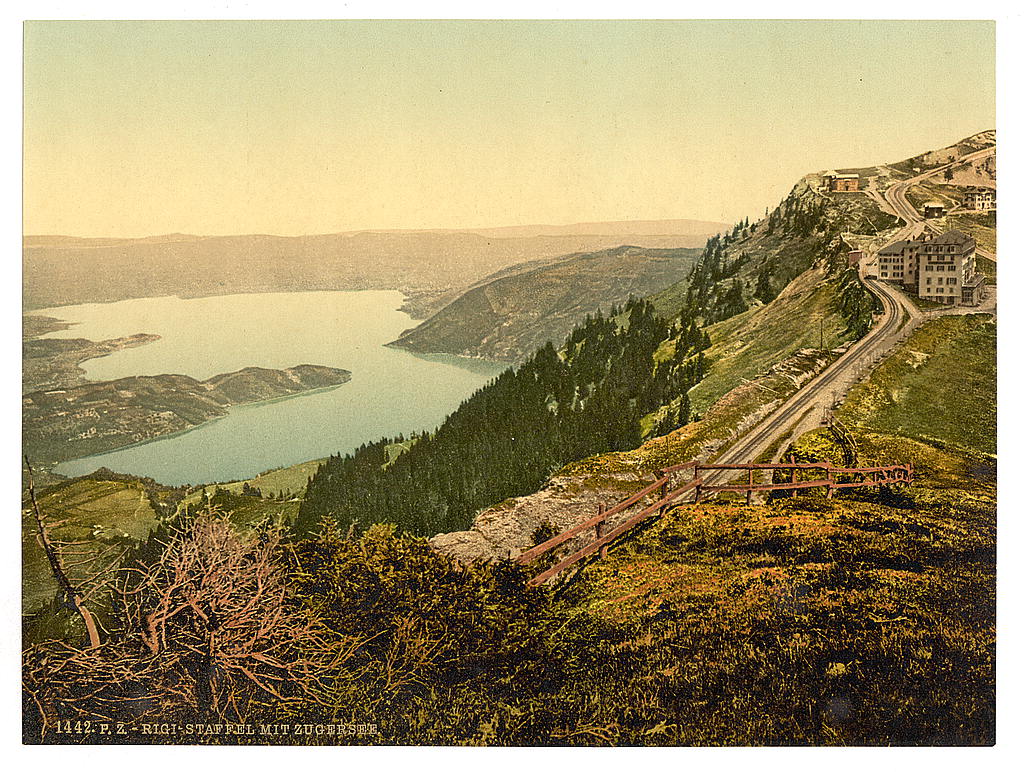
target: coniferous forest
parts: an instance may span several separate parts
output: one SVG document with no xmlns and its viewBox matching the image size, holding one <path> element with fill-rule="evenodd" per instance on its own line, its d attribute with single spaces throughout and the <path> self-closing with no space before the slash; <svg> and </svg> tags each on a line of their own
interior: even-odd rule
<svg viewBox="0 0 1024 772">
<path fill-rule="evenodd" d="M 690 422 L 686 393 L 705 376 L 703 349 L 710 345 L 707 336 L 685 310 L 677 322 L 670 323 L 657 316 L 649 302 L 631 299 L 624 308 L 613 308 L 607 317 L 598 312 L 572 331 L 560 352 L 549 342 L 517 369 L 510 368 L 464 402 L 436 432 L 415 437 L 408 450 L 394 458 L 395 446 L 405 438 L 386 438 L 325 462 L 310 481 L 296 526 L 301 530 L 314 530 L 323 517 L 362 529 L 375 522 L 389 522 L 423 536 L 466 528 L 478 510 L 509 497 L 531 493 L 565 463 L 597 453 L 635 448 L 642 442 L 640 420 L 670 401 L 680 403 L 657 427 L 664 432 Z M 674 356 L 656 365 L 653 353 L 665 339 L 677 338 Z"/>
</svg>

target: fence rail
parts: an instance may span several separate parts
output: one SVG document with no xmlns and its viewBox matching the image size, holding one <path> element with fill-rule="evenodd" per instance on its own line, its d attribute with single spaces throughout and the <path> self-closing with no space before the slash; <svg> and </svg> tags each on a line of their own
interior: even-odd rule
<svg viewBox="0 0 1024 772">
<path fill-rule="evenodd" d="M 825 462 L 797 463 L 790 457 L 790 463 L 708 464 L 689 462 L 660 470 L 656 480 L 609 509 L 599 506 L 597 515 L 525 551 L 516 558 L 517 564 L 526 565 L 557 549 L 570 540 L 593 529 L 595 539 L 532 578 L 528 585 L 538 586 L 595 553 L 603 558 L 612 542 L 647 518 L 662 514 L 682 496 L 692 491 L 696 503 L 705 495 L 726 492 L 745 492 L 750 504 L 754 492 L 791 491 L 794 496 L 797 490 L 826 487 L 828 499 L 838 489 L 912 483 L 913 477 L 913 464 L 851 468 L 837 467 Z M 639 504 L 657 491 L 657 499 L 608 530 L 608 520 Z M 754 477 L 757 471 L 789 472 L 789 482 L 755 482 Z M 713 484 L 724 472 L 748 471 L 746 482 Z M 669 491 L 674 474 L 693 470 L 693 478 Z M 797 480 L 798 473 L 818 469 L 826 476 L 809 480 Z"/>
</svg>

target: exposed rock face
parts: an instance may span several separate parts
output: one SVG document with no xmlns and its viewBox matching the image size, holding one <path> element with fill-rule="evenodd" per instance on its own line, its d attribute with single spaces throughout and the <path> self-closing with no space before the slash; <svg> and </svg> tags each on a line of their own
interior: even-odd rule
<svg viewBox="0 0 1024 772">
<path fill-rule="evenodd" d="M 489 561 L 515 557 L 535 544 L 534 534 L 543 526 L 547 525 L 560 532 L 596 515 L 600 504 L 610 508 L 626 496 L 621 489 L 582 487 L 579 478 L 560 476 L 553 478 L 537 493 L 508 500 L 479 514 L 470 530 L 439 534 L 429 541 L 434 548 L 463 562 L 470 562 L 481 559 Z M 643 480 L 639 473 L 633 475 L 621 475 L 622 479 L 638 483 L 638 488 L 654 479 L 650 476 Z M 592 539 L 592 534 L 583 534 L 578 538 L 583 543 Z"/>
</svg>

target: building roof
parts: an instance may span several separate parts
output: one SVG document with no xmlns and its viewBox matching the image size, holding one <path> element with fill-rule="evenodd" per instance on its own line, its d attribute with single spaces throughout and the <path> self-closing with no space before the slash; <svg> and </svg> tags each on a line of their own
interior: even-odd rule
<svg viewBox="0 0 1024 772">
<path fill-rule="evenodd" d="M 973 246 L 975 243 L 975 239 L 962 231 L 954 229 L 935 236 L 930 242 L 934 244 L 957 245 L 964 245 Z"/>
<path fill-rule="evenodd" d="M 859 175 L 855 173 L 838 173 L 834 175 L 838 178 L 843 179 L 858 178 L 859 180 Z"/>
<path fill-rule="evenodd" d="M 926 208 L 945 208 L 945 204 L 941 202 L 933 201 L 929 201 L 931 202 L 926 202 L 923 206 Z"/>
<path fill-rule="evenodd" d="M 899 240 L 879 250 L 878 255 L 899 255 L 907 245 L 911 243 L 911 242 L 904 240 Z"/>
</svg>

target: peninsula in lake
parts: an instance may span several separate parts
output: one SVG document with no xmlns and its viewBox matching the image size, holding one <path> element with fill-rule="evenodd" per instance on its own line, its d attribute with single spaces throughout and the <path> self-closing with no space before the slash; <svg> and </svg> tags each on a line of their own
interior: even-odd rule
<svg viewBox="0 0 1024 772">
<path fill-rule="evenodd" d="M 252 367 L 202 380 L 179 374 L 127 377 L 109 381 L 86 382 L 74 387 L 31 392 L 23 396 L 23 437 L 25 452 L 33 459 L 46 464 L 102 452 L 192 428 L 226 414 L 230 406 L 289 396 L 316 389 L 338 386 L 350 380 L 351 372 L 339 368 L 305 364 L 285 369 Z"/>
</svg>

